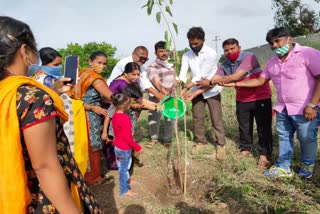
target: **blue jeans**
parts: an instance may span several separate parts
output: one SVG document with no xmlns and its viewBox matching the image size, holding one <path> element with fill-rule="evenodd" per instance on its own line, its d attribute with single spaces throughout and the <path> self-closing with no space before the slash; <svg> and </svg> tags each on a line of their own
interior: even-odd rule
<svg viewBox="0 0 320 214">
<path fill-rule="evenodd" d="M 277 162 L 277 166 L 289 170 L 290 168 L 292 155 L 293 153 L 293 144 L 294 134 L 296 131 L 298 140 L 300 145 L 301 151 L 301 161 L 306 165 L 310 165 L 314 164 L 317 150 L 317 135 L 320 118 L 319 111 L 317 114 L 316 118 L 310 121 L 306 120 L 303 115 L 288 115 L 286 108 L 280 113 L 278 111 L 276 114 L 276 126 L 279 138 L 279 157 Z"/>
<path fill-rule="evenodd" d="M 119 173 L 120 195 L 122 196 L 126 194 L 130 189 L 129 180 L 129 170 L 132 162 L 132 158 L 131 156 L 132 152 L 131 148 L 130 150 L 122 150 L 115 146 L 114 149 L 117 160 L 118 169 Z"/>
</svg>

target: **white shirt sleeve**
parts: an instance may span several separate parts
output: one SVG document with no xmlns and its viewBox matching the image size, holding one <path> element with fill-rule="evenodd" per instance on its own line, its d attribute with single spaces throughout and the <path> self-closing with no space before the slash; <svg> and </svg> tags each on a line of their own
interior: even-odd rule
<svg viewBox="0 0 320 214">
<path fill-rule="evenodd" d="M 107 80 L 107 84 L 110 85 L 111 82 L 123 73 L 124 69 L 124 67 L 121 62 L 120 60 L 113 69 L 110 76 Z"/>
<path fill-rule="evenodd" d="M 187 72 L 189 68 L 189 64 L 188 55 L 187 57 L 185 53 L 182 57 L 181 67 L 179 77 L 180 80 L 185 83 L 187 82 Z"/>
<path fill-rule="evenodd" d="M 153 86 L 151 82 L 148 78 L 147 76 L 147 72 L 145 68 L 144 70 L 144 67 L 141 67 L 141 75 L 138 83 L 139 83 L 140 86 L 142 90 L 145 90 L 149 88 L 152 88 Z"/>
</svg>

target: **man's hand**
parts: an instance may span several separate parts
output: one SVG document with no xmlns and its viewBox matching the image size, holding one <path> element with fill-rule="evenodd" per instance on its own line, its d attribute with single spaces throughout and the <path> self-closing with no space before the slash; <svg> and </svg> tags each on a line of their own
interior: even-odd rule
<svg viewBox="0 0 320 214">
<path fill-rule="evenodd" d="M 189 93 L 186 95 L 186 96 L 185 100 L 190 101 L 196 97 L 197 95 L 193 92 Z"/>
<path fill-rule="evenodd" d="M 210 85 L 210 80 L 206 79 L 202 79 L 202 80 L 196 82 L 197 85 L 201 88 L 205 87 L 209 87 Z"/>
<path fill-rule="evenodd" d="M 317 110 L 314 109 L 309 106 L 306 106 L 304 109 L 304 117 L 307 118 L 305 119 L 309 121 L 314 119 L 315 118 L 317 114 Z"/>
<path fill-rule="evenodd" d="M 236 85 L 237 84 L 233 82 L 231 83 L 227 83 L 222 82 L 218 83 L 218 84 L 225 87 L 235 87 Z"/>
<path fill-rule="evenodd" d="M 186 94 L 188 90 L 187 88 L 183 88 L 181 91 L 181 97 L 184 99 L 186 99 Z"/>
</svg>

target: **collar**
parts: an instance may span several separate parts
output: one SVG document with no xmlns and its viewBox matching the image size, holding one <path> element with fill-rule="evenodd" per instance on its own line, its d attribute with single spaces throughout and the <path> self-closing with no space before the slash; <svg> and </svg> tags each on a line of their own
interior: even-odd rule
<svg viewBox="0 0 320 214">
<path fill-rule="evenodd" d="M 171 69 L 173 66 L 173 64 L 169 63 L 168 60 L 164 61 L 160 60 L 161 59 L 156 58 L 155 62 L 158 64 L 163 66 L 164 67 Z"/>
</svg>

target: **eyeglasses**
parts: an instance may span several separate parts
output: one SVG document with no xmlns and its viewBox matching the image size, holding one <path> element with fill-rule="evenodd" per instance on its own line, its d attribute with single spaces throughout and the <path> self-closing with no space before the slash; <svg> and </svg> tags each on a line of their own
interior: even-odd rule
<svg viewBox="0 0 320 214">
<path fill-rule="evenodd" d="M 150 59 L 147 57 L 139 56 L 135 51 L 134 54 L 139 57 L 139 62 L 140 62 L 144 63 L 148 61 Z"/>
</svg>

